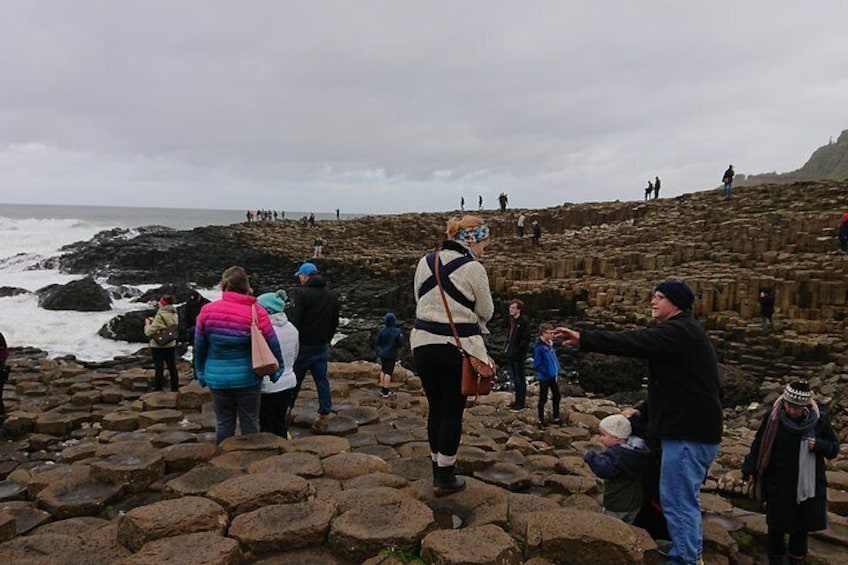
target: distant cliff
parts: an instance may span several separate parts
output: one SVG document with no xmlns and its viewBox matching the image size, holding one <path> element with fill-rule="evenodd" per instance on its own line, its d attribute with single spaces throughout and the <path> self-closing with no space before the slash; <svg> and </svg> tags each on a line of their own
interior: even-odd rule
<svg viewBox="0 0 848 565">
<path fill-rule="evenodd" d="M 750 186 L 771 183 L 787 184 L 798 181 L 817 180 L 848 180 L 848 130 L 843 130 L 835 144 L 831 142 L 815 150 L 807 162 L 800 168 L 794 171 L 783 173 L 767 173 L 747 176 L 739 178 L 734 184 L 738 186 Z"/>
</svg>

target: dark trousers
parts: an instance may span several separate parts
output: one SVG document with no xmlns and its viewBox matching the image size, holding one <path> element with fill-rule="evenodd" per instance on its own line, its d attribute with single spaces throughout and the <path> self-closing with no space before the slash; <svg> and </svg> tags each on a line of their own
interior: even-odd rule
<svg viewBox="0 0 848 565">
<path fill-rule="evenodd" d="M 259 432 L 260 385 L 230 389 L 210 389 L 216 418 L 216 444 L 220 444 L 223 440 L 235 435 L 236 424 L 238 423 L 242 436 Z"/>
<path fill-rule="evenodd" d="M 274 434 L 284 438 L 287 438 L 287 428 L 286 421 L 288 409 L 290 405 L 294 389 L 287 390 L 274 393 L 262 393 L 260 401 L 260 408 L 259 417 L 260 431 Z"/>
<path fill-rule="evenodd" d="M 807 553 L 808 532 L 804 531 L 802 532 L 793 532 L 789 533 L 789 539 L 788 552 L 790 559 L 794 558 L 796 559 L 805 557 Z M 769 529 L 767 535 L 767 552 L 770 559 L 776 557 L 786 555 L 785 536 L 785 532 L 776 532 Z"/>
<path fill-rule="evenodd" d="M 526 400 L 526 392 L 527 386 L 524 371 L 524 362 L 523 358 L 516 358 L 508 361 L 507 366 L 515 392 L 514 408 L 524 408 Z"/>
<path fill-rule="evenodd" d="M 538 414 L 540 422 L 544 422 L 545 409 L 545 405 L 547 402 L 549 390 L 552 397 L 552 419 L 559 419 L 560 415 L 560 405 L 561 395 L 556 380 L 544 381 L 539 381 L 540 389 L 538 405 Z"/>
<path fill-rule="evenodd" d="M 175 347 L 166 347 L 160 348 L 152 346 L 151 350 L 155 371 L 154 390 L 159 391 L 163 390 L 164 382 L 164 368 L 167 363 L 170 380 L 170 390 L 176 392 L 179 387 L 179 383 L 175 357 Z"/>
<path fill-rule="evenodd" d="M 462 355 L 454 345 L 444 344 L 436 344 L 418 347 L 413 350 L 416 371 L 421 380 L 429 404 L 427 429 L 430 448 L 432 453 L 437 453 L 447 456 L 456 456 L 462 432 L 462 419 L 466 398 L 461 393 Z"/>
</svg>

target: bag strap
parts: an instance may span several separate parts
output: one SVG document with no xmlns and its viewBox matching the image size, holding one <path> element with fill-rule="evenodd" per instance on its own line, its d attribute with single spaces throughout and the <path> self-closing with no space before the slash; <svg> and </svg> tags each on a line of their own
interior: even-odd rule
<svg viewBox="0 0 848 565">
<path fill-rule="evenodd" d="M 258 327 L 258 316 L 255 303 L 252 306 L 252 324 Z"/>
<path fill-rule="evenodd" d="M 435 275 L 441 298 L 448 317 L 450 327 L 456 341 L 457 348 L 464 354 L 465 354 L 461 344 L 460 338 L 453 320 L 451 312 L 449 307 L 447 301 L 440 274 L 441 268 L 439 251 L 437 250 L 435 254 L 434 267 Z"/>
</svg>

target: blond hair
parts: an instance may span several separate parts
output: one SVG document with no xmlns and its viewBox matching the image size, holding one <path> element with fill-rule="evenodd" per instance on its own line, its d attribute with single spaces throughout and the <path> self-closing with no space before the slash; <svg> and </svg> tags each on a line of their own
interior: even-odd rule
<svg viewBox="0 0 848 565">
<path fill-rule="evenodd" d="M 449 239 L 454 240 L 461 229 L 471 229 L 485 224 L 484 220 L 478 216 L 468 214 L 461 217 L 454 217 L 448 220 L 446 228 L 446 234 Z"/>
</svg>

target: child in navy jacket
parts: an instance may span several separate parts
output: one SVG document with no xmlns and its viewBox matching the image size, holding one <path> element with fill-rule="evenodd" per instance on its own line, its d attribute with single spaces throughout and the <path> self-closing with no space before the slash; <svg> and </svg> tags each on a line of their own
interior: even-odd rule
<svg viewBox="0 0 848 565">
<path fill-rule="evenodd" d="M 396 362 L 399 357 L 399 351 L 403 344 L 403 335 L 401 329 L 396 326 L 396 318 L 394 314 L 390 312 L 384 316 L 384 326 L 380 331 L 376 339 L 376 343 L 381 364 L 380 385 L 381 387 L 380 396 L 384 398 L 388 398 L 393 395 L 389 387 Z"/>
</svg>

